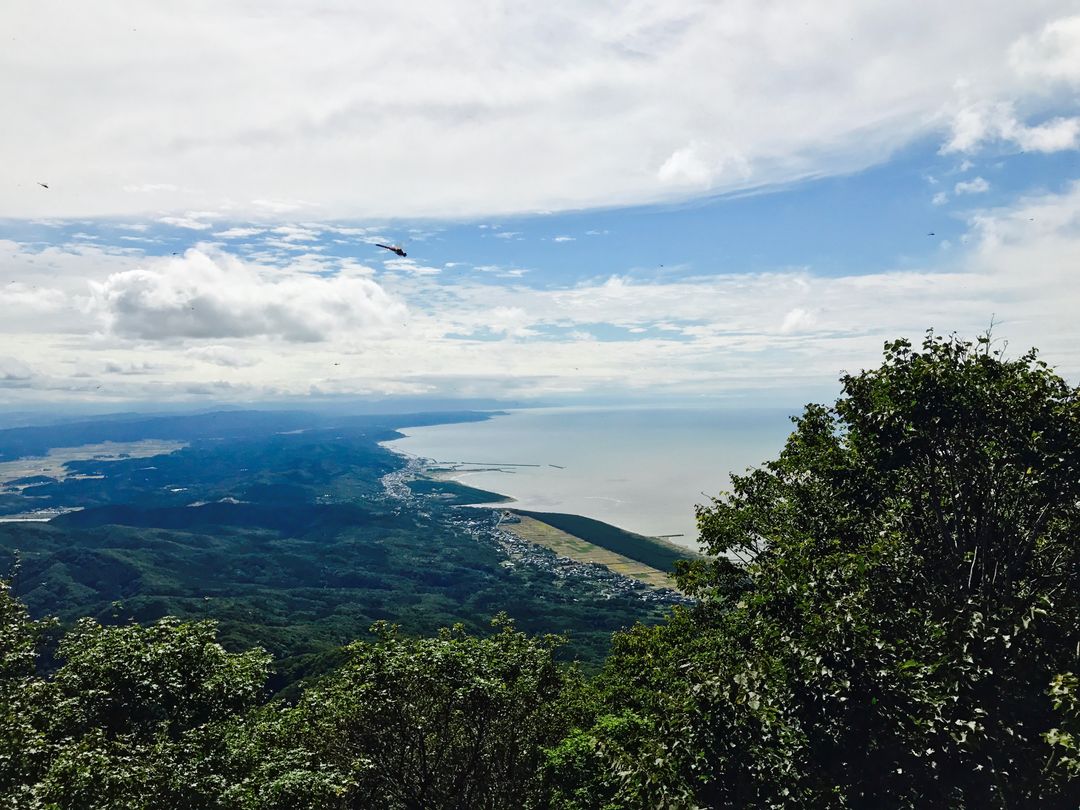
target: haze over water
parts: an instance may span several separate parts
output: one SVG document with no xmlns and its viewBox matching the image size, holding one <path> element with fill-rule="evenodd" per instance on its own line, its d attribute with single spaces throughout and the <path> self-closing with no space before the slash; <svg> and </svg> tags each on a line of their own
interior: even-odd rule
<svg viewBox="0 0 1080 810">
<path fill-rule="evenodd" d="M 520 508 L 581 514 L 648 536 L 682 535 L 671 540 L 696 549 L 695 505 L 729 487 L 729 471 L 740 472 L 777 455 L 792 427 L 787 409 L 668 409 L 544 408 L 518 410 L 481 422 L 406 428 L 406 438 L 387 443 L 390 449 L 443 462 L 541 465 L 536 467 L 511 467 L 513 472 L 484 471 L 465 474 L 460 482 L 513 497 Z"/>
</svg>

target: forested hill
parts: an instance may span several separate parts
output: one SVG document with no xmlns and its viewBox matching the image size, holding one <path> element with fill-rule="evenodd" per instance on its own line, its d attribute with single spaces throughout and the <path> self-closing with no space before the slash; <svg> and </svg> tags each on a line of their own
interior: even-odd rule
<svg viewBox="0 0 1080 810">
<path fill-rule="evenodd" d="M 17 475 L 0 495 L 0 514 L 76 509 L 46 522 L 0 523 L 0 576 L 19 560 L 12 585 L 34 616 L 56 615 L 68 623 L 86 615 L 109 624 L 153 621 L 167 615 L 219 621 L 221 640 L 232 650 L 261 645 L 277 659 L 275 684 L 282 685 L 318 663 L 316 658 L 367 634 L 374 621 L 390 620 L 409 633 L 432 633 L 455 622 L 482 633 L 493 615 L 506 610 L 531 632 L 569 632 L 571 640 L 563 655 L 598 664 L 614 630 L 658 615 L 657 609 L 633 595 L 612 595 L 579 578 L 561 578 L 542 568 L 503 566 L 505 558 L 493 538 L 494 517 L 486 512 L 463 514 L 443 499 L 410 496 L 407 488 L 388 486 L 387 476 L 401 473 L 406 462 L 377 443 L 397 436 L 398 427 L 488 418 L 474 412 L 343 417 L 295 412 L 248 411 L 165 417 L 116 419 L 0 431 L 0 450 L 6 458 L 86 445 L 94 449 L 90 456 L 60 464 L 52 475 Z M 139 453 L 154 452 L 153 439 L 183 448 L 160 455 L 127 457 L 124 442 L 142 442 Z M 21 461 L 0 466 L 16 476 Z"/>
</svg>

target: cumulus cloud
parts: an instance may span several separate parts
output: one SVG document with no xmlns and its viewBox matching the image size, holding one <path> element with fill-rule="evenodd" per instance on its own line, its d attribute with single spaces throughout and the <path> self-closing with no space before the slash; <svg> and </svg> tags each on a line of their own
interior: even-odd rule
<svg viewBox="0 0 1080 810">
<path fill-rule="evenodd" d="M 318 6 L 267 0 L 254 18 L 246 0 L 222 0 L 181 15 L 170 5 L 114 0 L 107 15 L 91 4 L 73 4 L 60 18 L 44 3 L 7 4 L 4 22 L 20 35 L 0 49 L 0 94 L 9 99 L 49 99 L 49 104 L 7 104 L 0 150 L 18 156 L 0 193 L 0 217 L 50 217 L 165 212 L 177 227 L 207 230 L 207 218 L 184 214 L 189 207 L 258 220 L 302 210 L 311 220 L 356 217 L 466 217 L 650 202 L 755 187 L 864 168 L 941 129 L 942 105 L 960 75 L 970 79 L 973 103 L 1014 102 L 1024 115 L 1005 135 L 1027 149 L 1047 151 L 1075 143 L 1072 119 L 1053 120 L 1055 97 L 1045 91 L 1048 80 L 1073 81 L 1076 75 L 1076 20 L 1073 0 L 997 4 L 989 15 L 982 0 L 956 0 L 920 14 L 900 0 L 815 2 L 784 10 L 755 0 L 597 3 L 553 2 L 515 6 L 512 13 L 495 13 L 485 0 L 449 4 L 404 0 L 372 13 L 336 0 Z M 28 195 L 41 165 L 74 192 Z M 986 138 L 960 131 L 951 140 L 957 151 Z M 71 121 L 94 122 L 79 131 L 79 149 L 70 149 Z M 183 178 L 183 211 L 177 209 L 176 178 Z"/>
<path fill-rule="evenodd" d="M 301 342 L 321 341 L 337 331 L 379 331 L 404 313 L 406 308 L 370 279 L 350 277 L 324 278 L 283 273 L 276 269 L 247 264 L 228 254 L 191 249 L 182 257 L 152 262 L 141 268 L 112 274 L 102 282 L 92 284 L 94 308 L 104 317 L 110 331 L 116 335 L 147 340 L 196 339 L 266 336 Z"/>
</svg>

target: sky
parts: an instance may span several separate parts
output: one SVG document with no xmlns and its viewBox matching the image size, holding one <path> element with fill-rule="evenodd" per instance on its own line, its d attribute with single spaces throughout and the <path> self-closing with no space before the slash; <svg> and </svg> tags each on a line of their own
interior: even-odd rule
<svg viewBox="0 0 1080 810">
<path fill-rule="evenodd" d="M 228 0 L 172 3 L 15 1 L 0 9 L 0 408 L 95 407 L 114 410 L 149 403 L 341 402 L 395 398 L 527 403 L 798 403 L 830 397 L 839 374 L 877 365 L 884 340 L 935 330 L 971 338 L 989 328 L 1013 356 L 1032 346 L 1074 384 L 1080 380 L 1080 282 L 1080 19 L 1075 2 L 957 0 L 953 2 L 706 0 L 514 3 L 489 0 L 384 3 Z M 401 244 L 405 259 L 375 246 Z"/>
</svg>

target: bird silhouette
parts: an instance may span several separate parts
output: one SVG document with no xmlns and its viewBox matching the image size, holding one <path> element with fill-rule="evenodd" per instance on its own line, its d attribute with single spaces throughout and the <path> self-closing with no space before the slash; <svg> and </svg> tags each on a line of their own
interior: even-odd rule
<svg viewBox="0 0 1080 810">
<path fill-rule="evenodd" d="M 385 245 L 377 242 L 375 246 L 386 249 L 396 254 L 401 257 L 407 257 L 405 250 L 398 246 Z"/>
<path fill-rule="evenodd" d="M 40 182 L 38 182 L 38 186 L 39 185 L 46 189 L 50 189 L 49 188 L 48 184 Z"/>
</svg>

